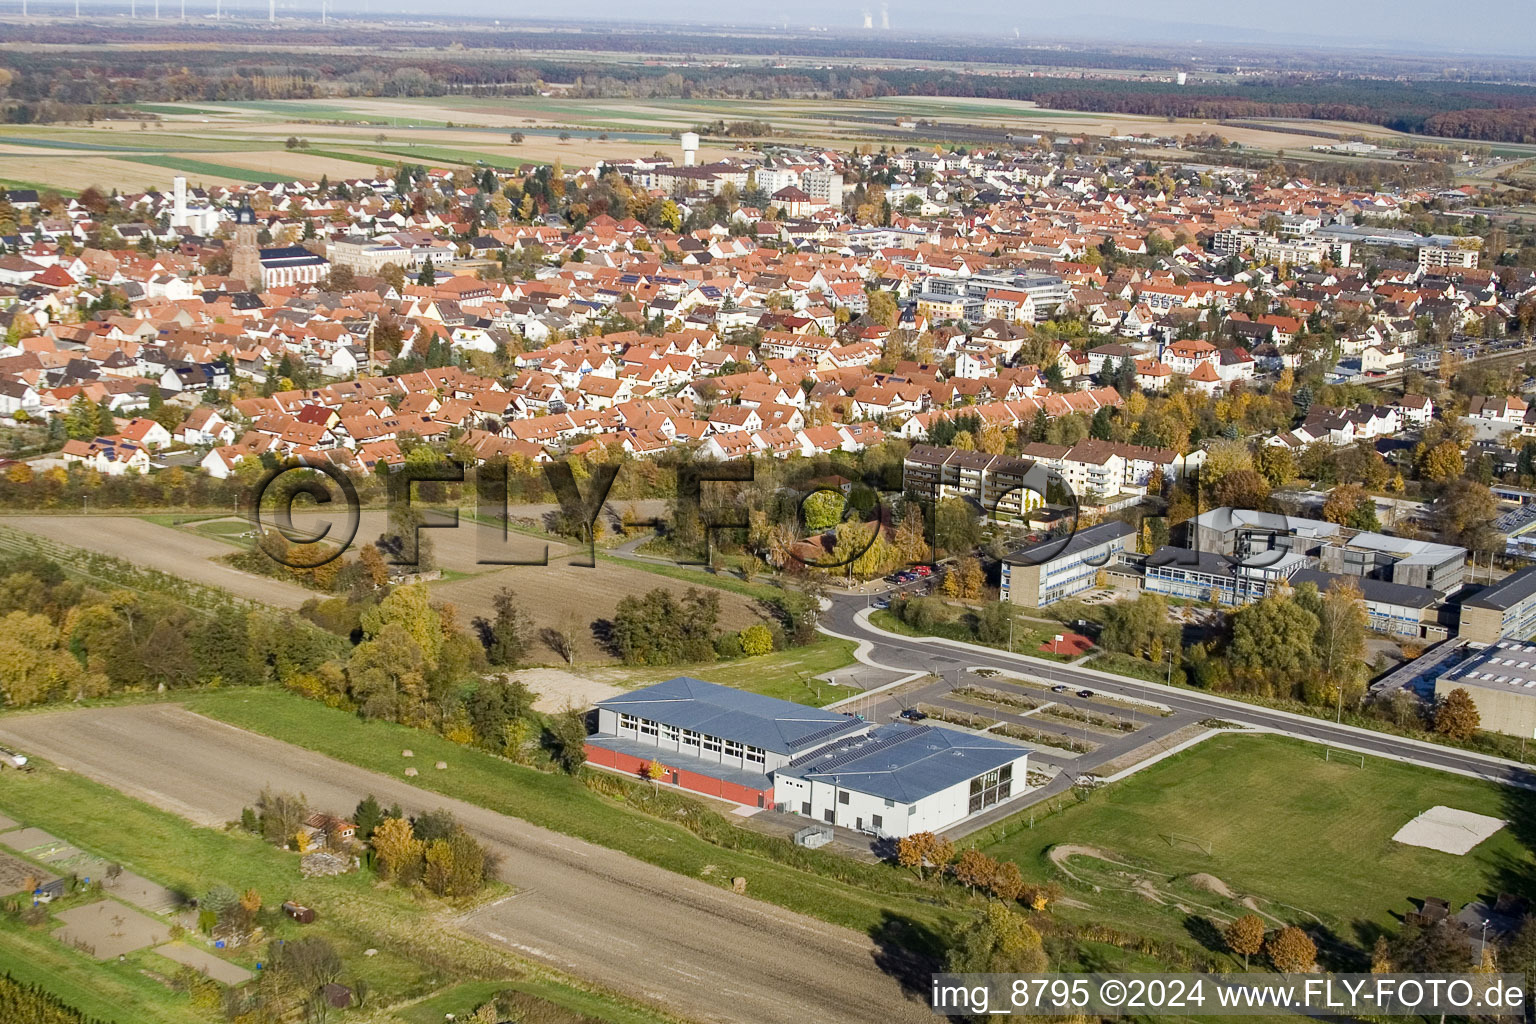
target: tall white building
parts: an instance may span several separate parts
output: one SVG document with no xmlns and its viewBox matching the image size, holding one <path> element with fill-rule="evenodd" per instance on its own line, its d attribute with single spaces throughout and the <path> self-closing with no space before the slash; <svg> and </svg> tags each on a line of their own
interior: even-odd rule
<svg viewBox="0 0 1536 1024">
<path fill-rule="evenodd" d="M 219 222 L 218 212 L 207 203 L 201 200 L 189 204 L 187 182 L 185 176 L 175 176 L 173 180 L 173 204 L 169 220 L 172 229 L 187 229 L 198 235 L 211 235 L 217 230 Z"/>
<path fill-rule="evenodd" d="M 840 173 L 821 170 L 810 170 L 800 176 L 799 187 L 814 200 L 837 206 L 841 206 L 843 199 L 843 179 Z"/>
</svg>

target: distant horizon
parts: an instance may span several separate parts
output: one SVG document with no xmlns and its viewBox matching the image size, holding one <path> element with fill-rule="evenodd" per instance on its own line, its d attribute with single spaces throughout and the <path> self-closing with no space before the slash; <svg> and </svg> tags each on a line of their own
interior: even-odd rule
<svg viewBox="0 0 1536 1024">
<path fill-rule="evenodd" d="M 411 21 L 462 19 L 516 25 L 583 26 L 642 25 L 703 31 L 750 29 L 911 40 L 913 32 L 934 33 L 949 39 L 1096 47 L 1190 48 L 1204 50 L 1232 47 L 1272 49 L 1277 57 L 1297 47 L 1315 51 L 1355 51 L 1421 57 L 1536 59 L 1536 32 L 1498 31 L 1500 17 L 1519 23 L 1536 15 L 1536 3 L 1526 0 L 1466 0 L 1453 24 L 1436 19 L 1441 10 L 1424 0 L 1408 0 L 1390 7 L 1380 0 L 1340 6 L 1320 0 L 1296 0 L 1285 14 L 1265 13 L 1206 0 L 1174 0 L 1154 15 L 1123 0 L 1110 0 L 1091 11 L 1055 10 L 1041 17 L 1016 7 L 1002 9 L 992 0 L 959 0 L 946 6 L 942 18 L 914 0 L 852 0 L 831 6 L 790 0 L 775 7 L 773 20 L 751 7 L 732 11 L 727 18 L 717 6 L 697 0 L 672 0 L 638 9 L 604 0 L 568 0 L 560 17 L 509 13 L 477 0 L 429 15 L 393 0 L 325 0 L 327 10 L 343 20 L 361 14 Z M 278 0 L 278 18 L 320 17 L 321 0 Z M 129 9 L 131 0 L 81 1 L 85 18 Z M 268 9 L 264 0 L 232 0 L 221 5 L 225 12 L 258 17 Z M 73 0 L 29 2 L 34 17 L 73 10 Z M 161 20 L 173 20 L 180 12 L 182 0 L 161 0 Z M 215 0 L 198 0 L 185 6 L 201 20 L 215 7 Z M 155 0 L 137 0 L 140 21 L 152 8 Z M 881 29 L 882 10 L 888 11 L 890 29 Z M 862 28 L 867 13 L 873 28 Z M 9 6 L 19 14 L 22 0 Z"/>
</svg>

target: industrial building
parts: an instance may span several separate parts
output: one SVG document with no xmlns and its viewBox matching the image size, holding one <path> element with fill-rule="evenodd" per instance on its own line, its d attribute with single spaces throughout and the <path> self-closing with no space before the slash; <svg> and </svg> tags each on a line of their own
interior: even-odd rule
<svg viewBox="0 0 1536 1024">
<path fill-rule="evenodd" d="M 1478 708 L 1481 729 L 1526 737 L 1536 736 L 1536 643 L 1507 639 L 1497 641 L 1463 660 L 1453 668 L 1436 678 L 1435 695 L 1439 699 L 1456 689 L 1465 689 Z"/>
<path fill-rule="evenodd" d="M 1310 560 L 1302 553 L 1277 548 L 1253 553 L 1243 559 L 1203 550 L 1164 546 L 1143 560 L 1143 590 L 1181 599 L 1208 601 L 1233 608 L 1310 582 L 1323 594 L 1340 582 L 1349 582 L 1360 589 L 1369 628 L 1392 635 L 1434 641 L 1444 639 L 1453 634 L 1454 612 L 1446 607 L 1437 591 L 1377 579 L 1325 572 L 1309 567 Z"/>
<path fill-rule="evenodd" d="M 783 701 L 687 677 L 679 677 L 599 702 L 597 731 L 586 739 L 588 762 L 635 776 L 649 775 L 650 765 L 658 765 L 661 783 L 755 807 L 770 808 L 889 838 L 942 829 L 1024 792 L 1029 749 L 1000 739 L 925 725 L 875 725 L 860 718 Z"/>
<path fill-rule="evenodd" d="M 1194 519 L 1187 535 L 1187 546 L 1203 552 L 1232 556 L 1243 553 L 1245 561 L 1260 562 L 1273 560 L 1275 556 L 1268 556 L 1263 552 L 1314 554 L 1323 544 L 1340 536 L 1342 528 L 1334 523 L 1273 513 L 1221 506 L 1207 511 Z"/>
<path fill-rule="evenodd" d="M 1536 634 L 1536 565 L 1512 573 L 1461 602 L 1459 635 L 1473 642 L 1490 644 L 1508 638 L 1524 639 Z"/>
<path fill-rule="evenodd" d="M 1457 591 L 1464 582 L 1467 551 L 1462 547 L 1362 531 L 1350 537 L 1323 544 L 1319 552 L 1319 568 L 1326 572 L 1362 577 L 1432 590 L 1443 594 Z"/>
<path fill-rule="evenodd" d="M 1044 607 L 1094 588 L 1099 570 L 1116 564 L 1133 543 L 1136 529 L 1123 521 L 1109 521 L 1077 532 L 1068 538 L 1052 538 L 1014 550 L 1000 564 L 1000 600 L 1032 607 Z"/>
<path fill-rule="evenodd" d="M 1197 516 L 1186 536 L 1189 548 L 1232 557 L 1247 565 L 1279 564 L 1281 554 L 1293 553 L 1315 559 L 1315 568 L 1327 573 L 1358 577 L 1431 590 L 1443 595 L 1459 590 L 1465 581 L 1466 548 L 1372 532 L 1354 531 L 1326 521 L 1227 507 L 1223 506 Z"/>
</svg>

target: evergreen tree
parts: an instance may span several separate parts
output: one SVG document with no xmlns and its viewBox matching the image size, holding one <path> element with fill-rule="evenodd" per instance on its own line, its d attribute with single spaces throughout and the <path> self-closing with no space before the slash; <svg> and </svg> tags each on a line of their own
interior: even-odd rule
<svg viewBox="0 0 1536 1024">
<path fill-rule="evenodd" d="M 435 267 L 431 258 L 432 257 L 428 257 L 419 274 L 417 280 L 417 285 L 425 287 L 430 287 L 435 284 L 436 276 Z"/>
<path fill-rule="evenodd" d="M 97 405 L 97 436 L 108 436 L 116 433 L 117 429 L 114 416 L 112 412 L 109 399 L 103 398 Z"/>
<path fill-rule="evenodd" d="M 1030 442 L 1044 442 L 1049 426 L 1049 417 L 1042 405 L 1037 411 L 1030 427 Z"/>
</svg>

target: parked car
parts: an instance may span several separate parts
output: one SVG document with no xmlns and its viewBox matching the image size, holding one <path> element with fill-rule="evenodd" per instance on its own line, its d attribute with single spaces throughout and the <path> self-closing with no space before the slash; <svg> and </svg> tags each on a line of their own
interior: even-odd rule
<svg viewBox="0 0 1536 1024">
<path fill-rule="evenodd" d="M 1058 684 L 1050 688 L 1053 693 L 1065 693 L 1069 688 L 1064 684 Z"/>
<path fill-rule="evenodd" d="M 926 565 L 916 565 L 913 570 L 918 576 L 925 577 L 932 575 L 933 571 L 933 567 Z"/>
<path fill-rule="evenodd" d="M 1087 689 L 1084 689 L 1077 691 L 1076 696 L 1083 698 L 1090 698 L 1094 696 L 1094 691 Z"/>
<path fill-rule="evenodd" d="M 916 708 L 906 708 L 901 711 L 899 717 L 914 722 L 925 719 L 928 715 Z"/>
</svg>

